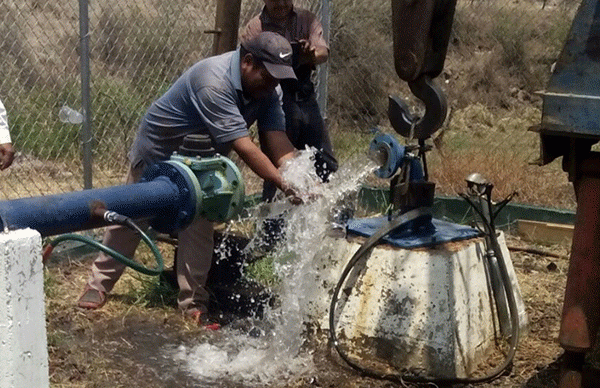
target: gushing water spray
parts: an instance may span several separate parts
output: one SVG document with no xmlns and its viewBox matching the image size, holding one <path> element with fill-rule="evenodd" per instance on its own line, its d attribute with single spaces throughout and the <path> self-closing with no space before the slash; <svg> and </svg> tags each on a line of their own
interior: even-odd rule
<svg viewBox="0 0 600 388">
<path fill-rule="evenodd" d="M 364 180 L 377 166 L 362 157 L 346 162 L 336 173 L 331 175 L 328 183 L 321 184 L 314 168 L 314 149 L 305 149 L 295 159 L 282 168 L 283 177 L 296 187 L 307 202 L 301 206 L 291 206 L 283 197 L 268 205 L 261 205 L 256 209 L 258 225 L 262 225 L 264 219 L 279 217 L 283 218 L 282 238 L 270 253 L 273 257 L 275 274 L 280 280 L 278 288 L 274 290 L 278 297 L 277 307 L 268 308 L 263 318 L 252 320 L 252 336 L 233 327 L 225 328 L 224 335 L 212 343 L 205 343 L 192 347 L 182 346 L 177 349 L 175 357 L 187 363 L 187 369 L 204 381 L 222 380 L 225 376 L 231 382 L 243 382 L 245 387 L 264 386 L 292 375 L 298 377 L 314 369 L 310 353 L 302 349 L 306 339 L 306 324 L 310 320 L 308 311 L 312 300 L 328 298 L 328 295 L 317 295 L 320 288 L 315 284 L 320 269 L 315 267 L 315 259 L 324 247 L 324 239 L 332 230 L 332 221 L 340 222 L 339 214 L 347 214 L 347 208 L 353 208 L 352 197 Z M 249 250 L 255 249 L 261 234 L 259 230 L 248 246 Z"/>
</svg>

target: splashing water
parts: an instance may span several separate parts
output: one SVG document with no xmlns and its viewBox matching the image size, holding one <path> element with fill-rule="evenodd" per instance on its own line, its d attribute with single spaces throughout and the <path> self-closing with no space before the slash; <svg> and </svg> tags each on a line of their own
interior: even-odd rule
<svg viewBox="0 0 600 388">
<path fill-rule="evenodd" d="M 232 383 L 238 383 L 245 387 L 273 386 L 289 377 L 303 376 L 314 369 L 310 353 L 303 348 L 306 340 L 306 323 L 310 322 L 309 306 L 312 298 L 327 299 L 327 292 L 320 296 L 314 280 L 318 278 L 315 259 L 323 247 L 325 238 L 331 231 L 332 221 L 350 206 L 350 196 L 358 191 L 360 184 L 377 166 L 365 157 L 355 159 L 342 165 L 338 171 L 329 177 L 329 182 L 321 184 L 314 168 L 314 149 L 307 148 L 281 169 L 284 179 L 295 187 L 307 203 L 294 207 L 284 198 L 278 197 L 273 203 L 260 205 L 255 211 L 258 225 L 264 218 L 283 217 L 283 238 L 270 254 L 274 257 L 274 266 L 276 274 L 281 281 L 276 293 L 280 302 L 277 307 L 268 308 L 262 319 L 253 319 L 247 323 L 253 327 L 251 331 L 238 329 L 228 326 L 222 329 L 218 337 L 206 343 L 191 347 L 182 345 L 175 351 L 175 359 L 182 361 L 189 372 L 213 387 L 225 379 Z M 260 229 L 247 247 L 250 251 L 257 246 L 260 234 Z"/>
</svg>

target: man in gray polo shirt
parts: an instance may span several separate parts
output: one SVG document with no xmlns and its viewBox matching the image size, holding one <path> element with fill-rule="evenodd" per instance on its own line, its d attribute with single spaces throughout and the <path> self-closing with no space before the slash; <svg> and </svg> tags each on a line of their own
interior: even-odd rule
<svg viewBox="0 0 600 388">
<path fill-rule="evenodd" d="M 148 165 L 168 158 L 182 143 L 187 134 L 208 134 L 216 151 L 225 156 L 232 148 L 258 176 L 272 183 L 289 196 L 292 203 L 301 203 L 293 189 L 283 180 L 278 168 L 296 152 L 285 134 L 285 122 L 281 104 L 281 90 L 277 87 L 280 79 L 295 78 L 291 65 L 292 49 L 286 39 L 272 32 L 266 32 L 245 43 L 238 50 L 202 60 L 186 71 L 167 92 L 150 106 L 142 121 L 130 153 L 130 167 L 126 179 L 127 184 L 137 182 Z M 213 223 L 205 219 L 200 218 L 178 234 L 179 242 L 176 259 L 177 279 L 180 290 L 178 297 L 179 308 L 188 316 L 201 324 L 209 296 L 204 287 L 211 263 L 213 250 Z M 102 252 L 92 265 L 92 274 L 78 303 L 81 308 L 95 309 L 103 306 L 110 291 L 123 272 L 125 266 Z M 129 228 L 117 226 L 107 228 L 103 244 L 128 257 L 132 258 L 141 238 Z M 255 122 L 266 143 L 265 153 L 252 142 L 247 128 Z"/>
</svg>

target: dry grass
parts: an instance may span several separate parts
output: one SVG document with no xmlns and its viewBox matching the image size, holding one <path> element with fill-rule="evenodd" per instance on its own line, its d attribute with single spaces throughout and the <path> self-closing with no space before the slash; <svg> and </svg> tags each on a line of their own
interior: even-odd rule
<svg viewBox="0 0 600 388">
<path fill-rule="evenodd" d="M 432 180 L 437 183 L 437 193 L 454 196 L 466 190 L 465 178 L 471 173 L 478 172 L 489 179 L 494 185 L 494 200 L 501 200 L 516 190 L 518 194 L 514 201 L 520 203 L 553 208 L 574 209 L 576 205 L 572 185 L 568 182 L 566 174 L 560 168 L 559 162 L 549 166 L 541 167 L 524 163 L 519 168 L 513 169 L 506 166 L 515 165 L 515 160 L 506 155 L 500 154 L 483 155 L 478 152 L 464 154 L 445 156 L 436 161 L 432 161 Z"/>
<path fill-rule="evenodd" d="M 126 271 L 115 287 L 106 305 L 101 310 L 89 311 L 77 308 L 75 304 L 88 278 L 90 266 L 95 254 L 80 257 L 55 256 L 45 271 L 46 312 L 51 387 L 122 387 L 137 386 L 160 387 L 160 384 L 137 385 L 127 383 L 139 375 L 143 375 L 150 368 L 139 364 L 126 355 L 137 351 L 130 341 L 136 330 L 140 330 L 146 325 L 151 325 L 168 330 L 176 337 L 192 337 L 202 335 L 201 330 L 184 319 L 173 304 L 161 302 L 161 298 L 167 299 L 171 296 L 164 292 L 157 293 L 157 279 L 141 275 L 130 270 Z M 167 264 L 172 265 L 172 246 L 165 244 L 158 244 Z M 142 248 L 137 256 L 147 265 L 153 265 L 146 249 Z M 112 352 L 122 352 L 123 358 Z"/>
<path fill-rule="evenodd" d="M 515 191 L 519 193 L 515 201 L 521 203 L 557 208 L 575 209 L 575 201 L 572 185 L 568 182 L 567 174 L 562 171 L 559 161 L 543 167 L 536 165 L 539 154 L 538 134 L 528 131 L 529 127 L 539 122 L 540 113 L 538 109 L 524 105 L 508 110 L 492 110 L 482 105 L 472 105 L 451 114 L 449 123 L 437 136 L 430 169 L 433 181 L 438 184 L 438 192 L 450 195 L 455 195 L 465 190 L 464 180 L 470 173 L 477 172 L 482 174 L 494 184 L 497 198 L 503 198 Z"/>
<path fill-rule="evenodd" d="M 46 304 L 51 386 L 56 388 L 111 387 L 137 388 L 174 386 L 193 387 L 201 383 L 182 372 L 179 365 L 172 360 L 157 357 L 161 350 L 182 343 L 190 344 L 199 341 L 210 341 L 212 334 L 191 325 L 180 315 L 174 305 L 158 302 L 147 277 L 141 277 L 128 270 L 118 283 L 107 304 L 99 311 L 86 311 L 76 308 L 74 304 L 86 281 L 93 255 L 81 258 L 65 258 L 51 263 L 46 270 Z M 564 245 L 534 247 L 562 256 L 558 258 L 517 252 L 511 254 L 529 321 L 528 332 L 524 334 L 519 344 L 512 373 L 491 383 L 478 385 L 482 387 L 517 387 L 536 388 L 556 386 L 556 372 L 554 363 L 562 352 L 557 340 L 568 259 L 569 246 Z M 388 382 L 363 378 L 328 356 L 325 339 L 313 338 L 312 345 L 315 358 L 320 360 L 312 377 L 323 386 L 356 388 L 361 387 L 382 388 L 390 387 Z M 292 379 L 288 382 L 270 386 L 284 388 L 311 386 L 305 378 Z M 530 243 L 513 236 L 506 236 L 509 247 L 532 247 Z M 160 244 L 169 262 L 172 247 L 167 244 Z M 244 388 L 240 385 L 229 384 L 229 388 Z M 146 255 L 142 251 L 140 256 L 145 260 Z"/>
</svg>

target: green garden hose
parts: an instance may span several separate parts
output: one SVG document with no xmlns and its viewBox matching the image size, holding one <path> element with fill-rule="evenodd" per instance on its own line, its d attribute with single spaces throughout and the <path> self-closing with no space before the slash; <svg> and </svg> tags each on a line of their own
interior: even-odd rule
<svg viewBox="0 0 600 388">
<path fill-rule="evenodd" d="M 152 276 L 158 276 L 164 271 L 164 263 L 162 255 L 152 240 L 130 219 L 124 216 L 116 217 L 114 212 L 111 212 L 112 220 L 118 219 L 109 223 L 124 225 L 134 230 L 139 233 L 142 239 L 152 251 L 156 260 L 156 267 L 153 269 L 136 262 L 131 259 L 112 249 L 88 237 L 76 234 L 64 234 L 51 241 L 44 250 L 43 257 L 43 262 L 46 262 L 53 248 L 61 242 L 69 240 L 77 240 L 93 247 L 101 251 L 122 263 L 141 273 Z M 110 218 L 105 216 L 105 219 Z"/>
</svg>

